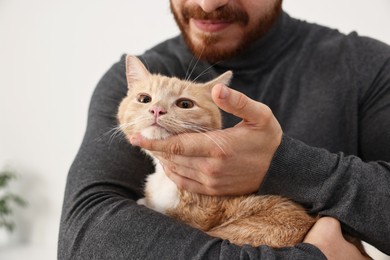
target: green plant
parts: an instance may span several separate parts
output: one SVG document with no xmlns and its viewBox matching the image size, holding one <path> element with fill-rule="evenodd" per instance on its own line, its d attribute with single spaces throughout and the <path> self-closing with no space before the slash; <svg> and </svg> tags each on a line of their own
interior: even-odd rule
<svg viewBox="0 0 390 260">
<path fill-rule="evenodd" d="M 12 209 L 13 204 L 20 206 L 25 206 L 26 202 L 20 197 L 8 191 L 8 185 L 11 180 L 16 178 L 16 176 L 13 172 L 4 170 L 0 172 L 0 223 L 0 229 L 4 227 L 9 231 L 11 231 L 14 229 L 15 225 L 14 221 L 10 220 L 13 212 Z"/>
</svg>

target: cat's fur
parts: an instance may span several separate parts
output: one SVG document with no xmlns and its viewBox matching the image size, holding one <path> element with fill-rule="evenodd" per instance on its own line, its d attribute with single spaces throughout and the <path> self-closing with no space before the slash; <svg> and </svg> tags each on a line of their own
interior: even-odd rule
<svg viewBox="0 0 390 260">
<path fill-rule="evenodd" d="M 148 176 L 145 189 L 145 198 L 138 202 L 160 212 L 180 220 L 213 236 L 227 239 L 231 242 L 238 245 L 249 244 L 253 246 L 266 245 L 277 247 L 293 246 L 301 242 L 318 217 L 309 215 L 303 207 L 281 196 L 257 196 L 253 195 L 241 196 L 209 196 L 191 193 L 177 188 L 175 184 L 166 176 L 160 163 L 150 152 L 144 151 L 154 159 L 155 167 L 155 173 Z M 127 96 L 121 103 L 119 108 L 118 117 L 121 129 L 127 137 L 136 134 L 140 134 L 149 139 L 161 139 L 173 135 L 192 132 L 203 132 L 221 128 L 221 116 L 219 110 L 212 100 L 211 95 L 211 89 L 217 83 L 228 84 L 233 73 L 228 72 L 209 82 L 201 84 L 149 73 L 142 63 L 135 56 L 128 56 L 126 60 L 126 74 L 129 88 Z M 190 100 L 195 104 L 192 108 L 180 108 L 177 101 Z M 141 99 L 146 96 L 152 98 L 147 100 Z"/>
</svg>

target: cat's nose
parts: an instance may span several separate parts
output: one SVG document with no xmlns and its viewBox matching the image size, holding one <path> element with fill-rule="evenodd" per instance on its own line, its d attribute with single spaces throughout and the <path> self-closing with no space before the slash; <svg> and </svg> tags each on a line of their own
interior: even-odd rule
<svg viewBox="0 0 390 260">
<path fill-rule="evenodd" d="M 156 117 L 158 117 L 167 113 L 167 112 L 164 108 L 157 106 L 153 106 L 150 111 L 150 113 L 151 113 Z"/>
</svg>

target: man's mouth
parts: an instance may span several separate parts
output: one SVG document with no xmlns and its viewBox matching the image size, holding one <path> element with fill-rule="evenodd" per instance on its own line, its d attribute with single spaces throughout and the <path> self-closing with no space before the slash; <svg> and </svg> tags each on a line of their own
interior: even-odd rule
<svg viewBox="0 0 390 260">
<path fill-rule="evenodd" d="M 206 32 L 213 33 L 221 31 L 228 27 L 230 24 L 231 26 L 231 22 L 226 21 L 222 20 L 203 20 L 191 19 L 190 21 L 200 30 Z"/>
</svg>

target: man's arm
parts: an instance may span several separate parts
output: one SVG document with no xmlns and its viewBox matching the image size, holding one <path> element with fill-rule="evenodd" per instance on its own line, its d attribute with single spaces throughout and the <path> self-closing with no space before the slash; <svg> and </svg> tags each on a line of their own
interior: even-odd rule
<svg viewBox="0 0 390 260">
<path fill-rule="evenodd" d="M 127 89 L 126 85 L 123 58 L 120 63 L 116 64 L 103 78 L 99 83 L 92 97 L 88 119 L 88 125 L 83 142 L 69 172 L 66 188 L 59 235 L 58 254 L 59 259 L 206 259 L 273 259 L 277 258 L 290 259 L 325 259 L 324 255 L 314 246 L 307 244 L 300 244 L 295 247 L 280 249 L 276 250 L 266 246 L 255 248 L 247 246 L 239 247 L 217 238 L 213 238 L 202 232 L 161 214 L 139 205 L 135 202 L 141 195 L 142 184 L 146 175 L 154 170 L 150 161 L 139 149 L 128 144 L 125 139 L 115 132 L 116 122 L 116 110 Z"/>
<path fill-rule="evenodd" d="M 269 193 L 285 195 L 310 208 L 312 212 L 334 217 L 343 224 L 343 228 L 386 253 L 390 255 L 390 242 L 389 238 L 390 230 L 390 132 L 390 59 L 382 63 L 384 59 L 380 59 L 382 65 L 369 86 L 363 93 L 359 104 L 359 125 L 358 156 L 348 155 L 341 153 L 331 153 L 324 149 L 313 147 L 284 135 L 281 145 L 276 153 L 266 178 L 260 190 L 261 194 Z M 389 57 L 388 47 L 383 52 L 383 57 Z M 362 70 L 368 67 L 364 66 Z"/>
</svg>

